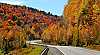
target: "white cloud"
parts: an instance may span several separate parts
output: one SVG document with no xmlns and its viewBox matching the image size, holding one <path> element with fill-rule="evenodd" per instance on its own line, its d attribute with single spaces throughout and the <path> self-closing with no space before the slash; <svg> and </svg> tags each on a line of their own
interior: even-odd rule
<svg viewBox="0 0 100 55">
<path fill-rule="evenodd" d="M 6 3 L 16 5 L 23 5 L 23 2 L 19 0 L 0 0 L 1 3 Z"/>
</svg>

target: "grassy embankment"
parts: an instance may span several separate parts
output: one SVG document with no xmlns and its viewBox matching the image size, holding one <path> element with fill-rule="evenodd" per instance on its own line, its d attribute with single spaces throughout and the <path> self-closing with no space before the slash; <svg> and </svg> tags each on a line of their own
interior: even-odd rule
<svg viewBox="0 0 100 55">
<path fill-rule="evenodd" d="M 40 55 L 41 51 L 42 53 L 43 47 L 41 46 L 37 46 L 33 45 L 35 46 L 29 46 L 28 48 L 24 48 L 18 49 L 12 51 L 7 55 Z M 2 54 L 0 50 L 0 55 L 3 55 L 3 52 Z"/>
</svg>

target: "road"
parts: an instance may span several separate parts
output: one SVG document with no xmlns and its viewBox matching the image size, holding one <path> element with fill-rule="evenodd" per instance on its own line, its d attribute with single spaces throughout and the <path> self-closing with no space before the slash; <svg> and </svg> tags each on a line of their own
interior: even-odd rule
<svg viewBox="0 0 100 55">
<path fill-rule="evenodd" d="M 49 47 L 48 46 L 49 50 L 47 54 L 48 55 L 62 55 L 64 54 L 57 49 L 58 48 L 53 47 Z"/>
<path fill-rule="evenodd" d="M 38 44 L 38 43 L 36 43 L 37 42 L 40 41 L 39 39 L 38 41 L 31 41 L 31 42 L 29 42 L 30 44 L 38 44 L 38 45 L 48 46 L 49 47 L 48 55 L 62 55 L 63 54 L 63 55 L 100 55 L 100 51 L 90 50 L 91 49 L 81 48 L 81 47 L 72 47 L 72 46 L 54 46 L 54 45 L 45 45 L 45 44 Z M 35 42 L 35 43 L 34 43 Z"/>
<path fill-rule="evenodd" d="M 98 51 L 87 49 L 79 47 L 66 46 L 54 46 L 50 45 L 52 46 L 48 45 L 50 47 L 54 47 L 61 51 L 64 55 L 100 55 L 100 51 Z"/>
</svg>

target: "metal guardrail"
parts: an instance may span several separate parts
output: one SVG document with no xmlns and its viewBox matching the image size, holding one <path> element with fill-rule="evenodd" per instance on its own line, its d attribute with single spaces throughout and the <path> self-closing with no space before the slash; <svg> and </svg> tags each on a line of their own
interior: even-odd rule
<svg viewBox="0 0 100 55">
<path fill-rule="evenodd" d="M 49 48 L 47 46 L 41 53 L 40 55 L 47 55 L 48 51 L 49 51 Z"/>
</svg>

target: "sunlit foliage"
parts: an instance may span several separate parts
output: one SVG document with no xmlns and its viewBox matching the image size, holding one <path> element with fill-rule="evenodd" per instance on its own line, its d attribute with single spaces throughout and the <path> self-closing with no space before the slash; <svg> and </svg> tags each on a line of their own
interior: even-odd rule
<svg viewBox="0 0 100 55">
<path fill-rule="evenodd" d="M 60 21 L 61 19 L 62 21 L 62 17 L 61 16 L 53 15 L 49 12 L 47 13 L 44 11 L 39 10 L 29 7 L 23 6 L 13 5 L 2 3 L 0 3 L 0 48 L 1 48 L 5 51 L 6 48 L 6 52 L 7 54 L 10 48 L 10 50 L 15 49 L 17 49 L 23 47 L 27 47 L 26 44 L 26 40 L 30 40 L 28 41 L 36 39 L 43 39 L 41 38 L 42 32 L 43 34 L 45 30 L 52 27 L 51 25 Z"/>
<path fill-rule="evenodd" d="M 71 0 L 68 5 L 65 6 L 64 13 L 64 17 L 66 20 L 68 24 L 68 28 L 66 29 L 70 30 L 68 32 L 69 37 L 72 37 L 72 45 L 74 46 L 78 46 L 76 45 L 80 46 L 84 46 L 83 45 L 85 46 L 92 45 L 100 44 L 100 36 L 99 38 L 100 34 L 99 32 L 100 32 L 99 22 L 100 22 L 99 18 L 100 14 L 99 8 L 100 10 L 99 4 L 98 4 L 100 1 L 94 0 Z"/>
</svg>

